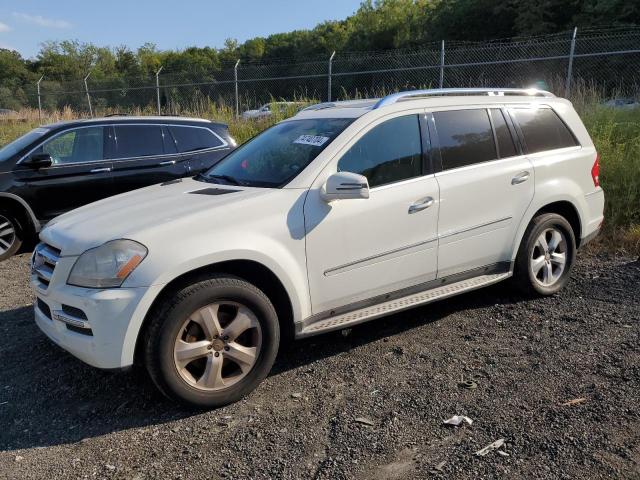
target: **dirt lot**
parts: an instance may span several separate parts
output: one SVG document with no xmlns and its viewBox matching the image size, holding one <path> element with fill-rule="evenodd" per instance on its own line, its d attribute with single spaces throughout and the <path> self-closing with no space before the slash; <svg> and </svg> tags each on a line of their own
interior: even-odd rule
<svg viewBox="0 0 640 480">
<path fill-rule="evenodd" d="M 51 344 L 33 323 L 28 278 L 28 256 L 22 255 L 0 265 L 0 478 L 355 478 L 359 479 L 452 478 L 640 478 L 640 263 L 632 258 L 582 254 L 569 287 L 554 298 L 526 300 L 500 285 L 356 327 L 348 336 L 334 333 L 296 343 L 280 356 L 272 375 L 247 399 L 229 407 L 204 413 L 184 410 L 162 399 L 143 372 L 109 373 L 91 369 Z M 442 422 L 456 413 L 472 418 L 474 424 L 450 428 Z M 505 439 L 505 446 L 481 458 L 473 453 L 497 439 Z M 477 389 L 462 388 L 461 380 L 474 380 Z M 561 405 L 571 399 L 585 399 L 573 405 Z"/>
</svg>

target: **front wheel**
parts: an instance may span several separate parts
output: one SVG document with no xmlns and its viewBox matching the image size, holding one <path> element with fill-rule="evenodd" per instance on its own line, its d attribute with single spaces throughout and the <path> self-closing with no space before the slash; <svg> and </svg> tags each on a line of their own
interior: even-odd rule
<svg viewBox="0 0 640 480">
<path fill-rule="evenodd" d="M 575 258 L 576 250 L 575 236 L 572 227 L 566 219 L 558 214 L 549 213 L 539 215 L 532 220 L 523 237 L 516 259 L 514 274 L 516 284 L 524 294 L 534 294 L 546 296 L 554 294 L 564 287 L 568 281 Z"/>
<path fill-rule="evenodd" d="M 215 276 L 196 282 L 176 292 L 155 310 L 146 337 L 146 365 L 151 377 L 160 390 L 170 398 L 199 407 L 218 407 L 237 401 L 252 391 L 268 375 L 277 354 L 279 342 L 279 325 L 274 307 L 263 292 L 251 284 L 239 278 L 228 276 Z"/>
</svg>

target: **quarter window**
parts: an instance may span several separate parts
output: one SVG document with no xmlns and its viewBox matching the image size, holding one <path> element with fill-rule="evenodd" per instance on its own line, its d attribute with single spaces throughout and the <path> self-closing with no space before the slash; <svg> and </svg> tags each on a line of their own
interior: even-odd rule
<svg viewBox="0 0 640 480">
<path fill-rule="evenodd" d="M 116 158 L 129 158 L 159 155 L 164 154 L 162 130 L 160 125 L 115 125 L 116 147 Z"/>
<path fill-rule="evenodd" d="M 490 111 L 493 124 L 496 135 L 496 137 L 500 158 L 515 156 L 517 152 L 513 139 L 502 112 L 500 109 L 491 109 Z"/>
<path fill-rule="evenodd" d="M 523 108 L 518 108 L 512 110 L 522 131 L 528 152 L 533 153 L 560 148 L 571 147 L 578 145 L 577 141 L 567 127 L 552 109 L 548 108 L 527 109 Z"/>
<path fill-rule="evenodd" d="M 205 128 L 181 126 L 170 126 L 169 128 L 175 140 L 178 151 L 182 153 L 187 152 L 191 152 L 211 148 L 219 147 L 223 145 L 223 142 L 210 131 L 209 129 Z"/>
<path fill-rule="evenodd" d="M 371 187 L 387 184 L 415 177 L 422 175 L 422 151 L 419 121 L 417 115 L 411 115 L 391 119 L 375 127 L 354 144 L 342 157 L 338 163 L 338 171 L 346 171 L 363 175 L 367 178 Z"/>
<path fill-rule="evenodd" d="M 88 162 L 104 159 L 104 127 L 88 127 L 71 130 L 61 134 L 44 143 L 35 153 L 46 153 L 51 156 L 53 165 L 59 165 Z"/>
<path fill-rule="evenodd" d="M 497 159 L 496 148 L 487 110 L 482 109 L 433 112 L 439 143 L 443 169 L 447 170 Z"/>
</svg>

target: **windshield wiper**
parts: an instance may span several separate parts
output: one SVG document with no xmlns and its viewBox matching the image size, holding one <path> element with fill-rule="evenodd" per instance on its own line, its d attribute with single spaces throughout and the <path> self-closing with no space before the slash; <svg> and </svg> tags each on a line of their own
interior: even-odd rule
<svg viewBox="0 0 640 480">
<path fill-rule="evenodd" d="M 231 184 L 239 186 L 243 184 L 238 180 L 231 176 L 228 175 L 224 175 L 215 174 L 211 175 L 203 176 L 207 179 L 218 179 L 223 180 Z"/>
</svg>

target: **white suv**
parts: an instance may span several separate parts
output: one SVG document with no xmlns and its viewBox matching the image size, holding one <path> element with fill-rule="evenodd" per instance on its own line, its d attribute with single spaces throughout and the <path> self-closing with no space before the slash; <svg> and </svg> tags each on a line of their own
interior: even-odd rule
<svg viewBox="0 0 640 480">
<path fill-rule="evenodd" d="M 604 194 L 598 183 L 598 156 L 586 129 L 568 101 L 538 90 L 453 89 L 404 92 L 380 99 L 319 104 L 269 129 L 235 151 L 202 176 L 152 186 L 95 203 L 54 219 L 42 232 L 32 263 L 36 323 L 53 341 L 90 365 L 106 369 L 132 366 L 135 360 L 144 363 L 155 383 L 169 397 L 200 406 L 216 406 L 235 401 L 253 390 L 271 369 L 282 337 L 304 337 L 347 327 L 395 312 L 499 282 L 510 277 L 528 294 L 551 295 L 567 284 L 578 247 L 596 235 L 603 221 Z"/>
</svg>

